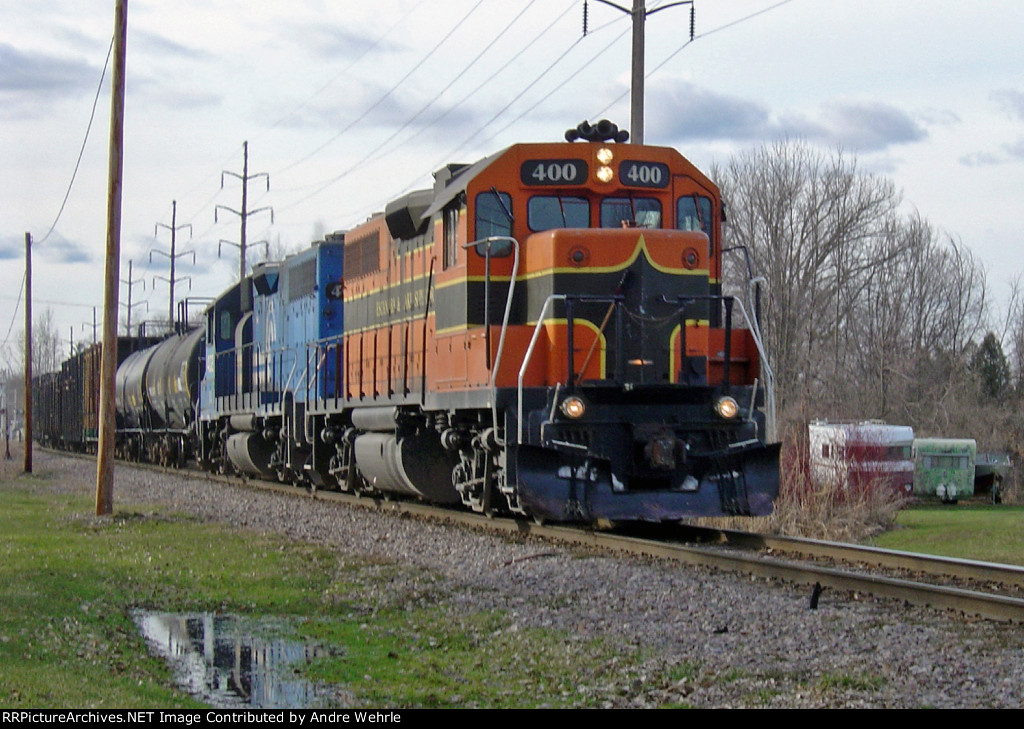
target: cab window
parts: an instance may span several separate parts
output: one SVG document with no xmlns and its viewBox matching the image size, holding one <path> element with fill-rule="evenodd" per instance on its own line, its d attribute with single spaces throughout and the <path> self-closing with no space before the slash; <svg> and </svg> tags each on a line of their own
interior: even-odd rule
<svg viewBox="0 0 1024 729">
<path fill-rule="evenodd" d="M 662 213 L 660 201 L 654 198 L 605 198 L 601 204 L 601 228 L 629 227 L 656 228 L 661 227 Z"/>
<path fill-rule="evenodd" d="M 589 215 L 589 203 L 585 198 L 561 196 L 537 196 L 530 198 L 528 204 L 528 225 L 533 232 L 557 228 L 586 228 L 590 226 Z"/>
<path fill-rule="evenodd" d="M 443 213 L 443 225 L 444 247 L 443 268 L 446 270 L 456 265 L 458 257 L 458 228 L 460 205 L 460 201 L 457 200 L 444 208 Z"/>
<path fill-rule="evenodd" d="M 679 198 L 677 204 L 676 227 L 683 230 L 698 231 L 704 232 L 710 239 L 712 234 L 712 210 L 711 199 L 705 196 L 691 195 Z"/>
<path fill-rule="evenodd" d="M 502 192 L 487 191 L 477 195 L 475 206 L 475 240 L 481 240 L 493 236 L 512 236 L 512 200 L 510 194 Z"/>
<path fill-rule="evenodd" d="M 227 309 L 223 309 L 220 313 L 219 336 L 221 340 L 228 341 L 233 340 L 234 336 L 234 329 L 231 311 Z"/>
</svg>

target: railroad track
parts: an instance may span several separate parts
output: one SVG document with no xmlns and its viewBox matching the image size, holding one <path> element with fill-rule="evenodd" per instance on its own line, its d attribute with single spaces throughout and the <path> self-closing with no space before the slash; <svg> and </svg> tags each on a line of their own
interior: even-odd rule
<svg viewBox="0 0 1024 729">
<path fill-rule="evenodd" d="M 995 620 L 1024 622 L 1024 567 L 942 557 L 825 541 L 749 533 L 740 531 L 676 525 L 649 528 L 631 527 L 628 532 L 598 531 L 555 525 L 540 525 L 524 519 L 496 518 L 418 503 L 326 491 L 310 491 L 288 485 L 220 476 L 197 470 L 184 471 L 135 463 L 118 467 L 141 468 L 179 477 L 199 477 L 246 487 L 388 511 L 459 524 L 499 534 L 522 535 L 737 572 L 811 586 L 813 602 L 824 588 L 899 600 L 910 604 L 952 610 Z"/>
</svg>

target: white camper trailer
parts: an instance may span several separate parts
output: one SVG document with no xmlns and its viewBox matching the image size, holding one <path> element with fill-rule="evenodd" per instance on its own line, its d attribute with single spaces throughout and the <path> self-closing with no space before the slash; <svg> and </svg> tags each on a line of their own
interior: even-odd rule
<svg viewBox="0 0 1024 729">
<path fill-rule="evenodd" d="M 885 485 L 901 496 L 910 497 L 913 491 L 914 465 L 912 450 L 914 435 L 911 426 L 893 425 L 874 420 L 854 422 L 831 422 L 818 420 L 809 424 L 809 462 L 811 479 L 818 484 L 834 483 L 845 488 L 868 488 L 878 485 Z"/>
</svg>

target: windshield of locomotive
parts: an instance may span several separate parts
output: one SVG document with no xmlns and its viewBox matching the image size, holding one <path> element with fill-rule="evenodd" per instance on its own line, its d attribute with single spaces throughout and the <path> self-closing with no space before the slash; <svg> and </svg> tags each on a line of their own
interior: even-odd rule
<svg viewBox="0 0 1024 729">
<path fill-rule="evenodd" d="M 631 227 L 650 228 L 660 228 L 662 216 L 660 201 L 654 198 L 605 198 L 601 204 L 601 228 Z"/>
<path fill-rule="evenodd" d="M 561 196 L 535 196 L 530 198 L 527 211 L 529 228 L 536 232 L 557 228 L 587 228 L 590 224 L 589 203 L 585 198 Z"/>
</svg>

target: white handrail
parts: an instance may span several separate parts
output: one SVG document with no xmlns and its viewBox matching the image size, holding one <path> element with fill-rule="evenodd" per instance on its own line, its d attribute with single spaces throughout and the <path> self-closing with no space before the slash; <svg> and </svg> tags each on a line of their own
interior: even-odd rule
<svg viewBox="0 0 1024 729">
<path fill-rule="evenodd" d="M 773 442 L 776 437 L 774 382 L 774 375 L 764 347 L 757 322 L 748 315 L 741 298 L 735 297 L 734 301 L 739 304 L 740 310 L 749 327 L 749 330 L 757 348 L 764 373 L 764 377 L 766 428 L 766 438 L 767 442 Z"/>
<path fill-rule="evenodd" d="M 500 434 L 498 423 L 496 403 L 496 377 L 502 357 L 518 269 L 520 257 L 520 245 L 515 238 L 507 236 L 493 236 L 466 244 L 464 248 L 474 247 L 479 244 L 486 243 L 488 247 L 488 268 L 487 272 L 488 280 L 490 275 L 489 264 L 490 257 L 489 253 L 491 244 L 503 241 L 512 242 L 514 249 L 513 267 L 506 299 L 506 303 L 496 357 L 490 374 L 489 389 L 490 406 L 492 413 L 492 424 L 497 445 L 505 446 L 505 439 Z M 491 322 L 487 321 L 483 325 L 488 328 Z"/>
<path fill-rule="evenodd" d="M 527 349 L 519 372 L 517 388 L 517 415 L 518 423 L 517 442 L 521 444 L 523 439 L 523 382 L 526 370 L 532 355 L 541 330 L 544 325 L 545 317 L 552 302 L 556 300 L 566 301 L 567 296 L 563 294 L 554 294 L 548 296 L 543 306 L 533 335 Z"/>
</svg>

